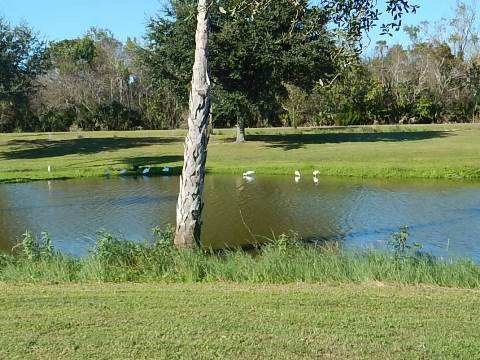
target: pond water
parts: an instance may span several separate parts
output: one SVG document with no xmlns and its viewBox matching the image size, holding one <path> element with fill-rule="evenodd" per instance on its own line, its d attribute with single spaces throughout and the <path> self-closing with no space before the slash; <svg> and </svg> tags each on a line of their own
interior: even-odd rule
<svg viewBox="0 0 480 360">
<path fill-rule="evenodd" d="M 250 182 L 236 175 L 209 175 L 206 180 L 204 224 L 202 236 L 205 246 L 217 248 L 227 245 L 246 244 L 292 230 L 311 240 L 337 241 L 346 247 L 382 246 L 392 233 L 405 224 L 410 227 L 412 241 L 421 242 L 426 250 L 437 256 L 448 257 L 466 256 L 480 261 L 480 183 L 437 181 L 381 181 L 322 178 L 315 186 L 310 175 L 304 177 L 297 184 L 291 176 L 258 176 Z M 139 241 L 152 238 L 152 227 L 174 223 L 178 184 L 178 177 L 141 177 L 137 178 L 103 178 L 0 185 L 0 249 L 8 251 L 26 229 L 39 233 L 44 230 L 49 232 L 57 249 L 75 255 L 83 255 L 94 244 L 98 230 L 102 229 L 132 240 Z"/>
</svg>

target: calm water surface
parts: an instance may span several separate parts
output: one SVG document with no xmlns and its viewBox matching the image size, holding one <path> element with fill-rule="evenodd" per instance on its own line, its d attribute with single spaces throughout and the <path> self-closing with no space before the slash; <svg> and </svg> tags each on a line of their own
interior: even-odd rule
<svg viewBox="0 0 480 360">
<path fill-rule="evenodd" d="M 237 176 L 209 175 L 206 181 L 203 237 L 204 245 L 215 247 L 243 244 L 255 241 L 253 234 L 258 235 L 257 240 L 293 230 L 306 238 L 312 239 L 338 241 L 347 247 L 379 246 L 404 224 L 410 227 L 412 240 L 421 242 L 427 250 L 438 256 L 465 256 L 480 260 L 480 183 L 468 183 L 425 181 L 371 181 L 322 178 L 318 185 L 314 185 L 309 175 L 296 184 L 292 177 L 276 176 L 257 176 L 254 181 L 249 182 Z M 82 255 L 94 244 L 97 231 L 102 229 L 136 241 L 151 238 L 151 228 L 175 222 L 175 207 L 178 190 L 178 177 L 134 178 L 88 179 L 0 185 L 0 248 L 8 251 L 26 229 L 36 232 L 47 230 L 51 235 L 57 248 L 71 254 Z"/>
</svg>

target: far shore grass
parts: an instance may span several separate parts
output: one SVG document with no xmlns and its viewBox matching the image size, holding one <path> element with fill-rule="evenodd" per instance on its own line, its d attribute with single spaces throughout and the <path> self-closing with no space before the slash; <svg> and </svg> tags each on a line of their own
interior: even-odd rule
<svg viewBox="0 0 480 360">
<path fill-rule="evenodd" d="M 243 144 L 234 143 L 234 129 L 215 129 L 210 141 L 207 168 L 207 172 L 240 174 L 247 170 L 253 170 L 260 174 L 292 174 L 296 169 L 307 173 L 317 168 L 324 175 L 381 178 L 427 178 L 480 179 L 480 124 L 456 124 L 451 125 L 377 126 L 318 128 L 287 128 L 247 129 L 247 142 Z M 134 165 L 153 167 L 153 173 L 161 173 L 161 167 L 169 166 L 173 175 L 181 172 L 185 130 L 162 131 L 43 133 L 0 134 L 0 182 L 19 182 L 39 180 L 103 176 L 107 170 L 114 176 L 122 168 L 132 169 Z M 52 172 L 46 171 L 50 164 Z"/>
<path fill-rule="evenodd" d="M 224 283 L 202 284 L 102 284 L 20 285 L 0 282 L 0 322 L 2 329 L 0 340 L 0 358 L 7 359 L 328 359 L 478 359 L 480 352 L 478 325 L 480 321 L 480 291 L 466 290 L 418 286 L 391 286 L 380 283 L 336 285 L 257 285 Z"/>
</svg>

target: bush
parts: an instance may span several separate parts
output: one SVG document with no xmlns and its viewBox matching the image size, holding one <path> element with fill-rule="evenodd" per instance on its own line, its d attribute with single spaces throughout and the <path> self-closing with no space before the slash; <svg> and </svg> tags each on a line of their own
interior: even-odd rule
<svg viewBox="0 0 480 360">
<path fill-rule="evenodd" d="M 40 240 L 37 239 L 34 234 L 27 230 L 23 235 L 23 237 L 20 243 L 17 247 L 20 247 L 22 250 L 21 254 L 29 260 L 34 261 L 44 260 L 52 258 L 54 255 L 53 245 L 50 237 L 47 232 L 42 232 L 40 236 Z"/>
<path fill-rule="evenodd" d="M 52 253 L 46 239 L 39 243 L 28 231 L 25 236 L 23 252 L 16 257 L 0 256 L 0 281 L 29 282 L 60 282 L 83 281 L 123 282 L 128 281 L 197 282 L 227 281 L 257 283 L 280 283 L 303 282 L 316 283 L 361 282 L 379 281 L 400 284 L 426 284 L 443 286 L 480 288 L 480 265 L 468 260 L 444 261 L 419 253 L 417 245 L 409 243 L 408 228 L 403 228 L 392 235 L 391 244 L 392 253 L 369 250 L 343 252 L 339 248 L 328 246 L 308 246 L 300 240 L 296 234 L 278 236 L 251 253 L 238 249 L 216 252 L 199 249 L 179 251 L 172 247 L 173 229 L 169 227 L 163 230 L 155 229 L 155 240 L 149 242 L 135 243 L 120 239 L 106 233 L 101 233 L 98 242 L 89 256 L 82 258 L 72 258 Z"/>
</svg>

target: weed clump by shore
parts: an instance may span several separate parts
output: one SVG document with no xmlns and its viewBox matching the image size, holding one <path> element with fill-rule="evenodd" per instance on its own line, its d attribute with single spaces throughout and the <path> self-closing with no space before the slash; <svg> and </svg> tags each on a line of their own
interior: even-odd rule
<svg viewBox="0 0 480 360">
<path fill-rule="evenodd" d="M 97 242 L 86 257 L 76 258 L 58 253 L 53 250 L 48 234 L 43 233 L 39 241 L 27 231 L 15 255 L 0 255 L 0 281 L 38 283 L 101 282 L 161 282 L 170 283 L 225 282 L 279 284 L 292 283 L 351 283 L 380 282 L 410 285 L 424 284 L 447 287 L 480 288 L 480 265 L 470 260 L 440 260 L 419 251 L 417 246 L 408 244 L 408 229 L 404 228 L 392 235 L 390 244 L 392 251 L 363 250 L 346 252 L 334 246 L 308 246 L 294 236 L 282 235 L 259 247 L 252 253 L 239 249 L 218 251 L 194 250 L 176 250 L 173 246 L 173 230 L 168 226 L 165 230 L 155 229 L 153 241 L 136 243 L 119 238 L 107 233 L 101 233 Z"/>
</svg>

